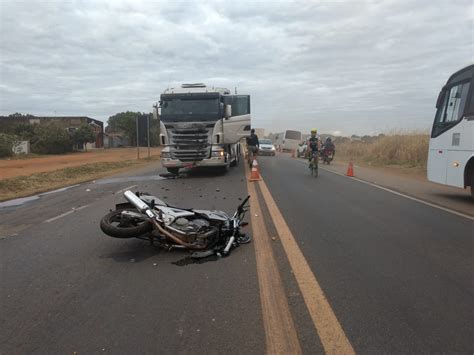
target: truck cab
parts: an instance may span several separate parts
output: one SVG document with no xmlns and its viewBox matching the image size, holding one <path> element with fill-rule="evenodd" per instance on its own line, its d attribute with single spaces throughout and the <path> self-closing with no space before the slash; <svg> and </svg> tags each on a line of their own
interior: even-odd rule
<svg viewBox="0 0 474 355">
<path fill-rule="evenodd" d="M 178 174 L 181 168 L 202 167 L 218 167 L 225 171 L 229 166 L 234 166 L 238 164 L 241 153 L 240 141 L 250 134 L 250 95 L 232 95 L 228 89 L 222 88 L 208 87 L 204 84 L 198 84 L 183 84 L 179 87 L 166 89 L 161 95 L 159 105 L 154 108 L 160 111 L 160 141 L 164 147 L 162 151 L 162 165 L 174 174 Z"/>
</svg>

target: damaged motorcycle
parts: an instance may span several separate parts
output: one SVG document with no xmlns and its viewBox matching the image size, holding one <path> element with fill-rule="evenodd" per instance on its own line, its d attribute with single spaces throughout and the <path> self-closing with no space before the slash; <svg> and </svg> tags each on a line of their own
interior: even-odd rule
<svg viewBox="0 0 474 355">
<path fill-rule="evenodd" d="M 249 196 L 240 204 L 232 217 L 221 211 L 177 208 L 167 204 L 157 197 L 142 193 L 134 193 L 128 190 L 123 194 L 127 201 L 126 203 L 117 204 L 115 209 L 103 217 L 100 223 L 101 230 L 107 235 L 117 238 L 137 238 L 149 240 L 152 244 L 156 243 L 161 247 L 168 250 L 175 248 L 182 248 L 193 251 L 192 257 L 200 258 L 214 255 L 227 256 L 234 247 L 251 242 L 251 235 L 241 232 L 241 227 L 248 225 L 243 220 L 248 209 Z"/>
</svg>

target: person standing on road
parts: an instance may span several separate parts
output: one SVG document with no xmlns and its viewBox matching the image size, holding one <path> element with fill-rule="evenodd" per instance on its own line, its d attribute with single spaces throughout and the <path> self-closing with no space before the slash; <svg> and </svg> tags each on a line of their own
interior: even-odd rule
<svg viewBox="0 0 474 355">
<path fill-rule="evenodd" d="M 307 156 L 310 162 L 315 154 L 317 155 L 321 147 L 321 144 L 318 136 L 317 135 L 317 131 L 314 127 L 311 131 L 311 135 L 308 139 L 307 144 Z"/>
<path fill-rule="evenodd" d="M 255 129 L 251 129 L 251 133 L 250 136 L 246 138 L 247 147 L 248 151 L 249 164 L 252 164 L 253 160 L 253 158 L 257 155 L 259 148 L 259 139 L 257 135 L 255 133 Z"/>
</svg>

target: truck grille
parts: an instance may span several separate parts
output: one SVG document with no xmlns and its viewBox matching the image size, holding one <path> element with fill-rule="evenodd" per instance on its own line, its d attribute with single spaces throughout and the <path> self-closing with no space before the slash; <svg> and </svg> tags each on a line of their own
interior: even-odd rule
<svg viewBox="0 0 474 355">
<path fill-rule="evenodd" d="M 176 128 L 170 130 L 171 136 L 171 153 L 174 158 L 184 162 L 199 161 L 209 157 L 211 152 L 211 145 L 209 142 L 209 130 L 203 127 L 201 128 Z"/>
</svg>

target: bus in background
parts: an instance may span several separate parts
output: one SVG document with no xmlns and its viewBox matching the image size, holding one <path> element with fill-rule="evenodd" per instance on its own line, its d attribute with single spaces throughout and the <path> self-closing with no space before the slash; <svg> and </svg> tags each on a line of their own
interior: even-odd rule
<svg viewBox="0 0 474 355">
<path fill-rule="evenodd" d="M 438 183 L 462 188 L 471 187 L 471 195 L 474 199 L 474 94 L 473 90 L 474 82 L 474 64 L 458 71 L 451 76 L 439 94 L 436 106 L 437 109 L 431 133 L 429 147 L 427 171 L 428 180 Z"/>
<path fill-rule="evenodd" d="M 287 130 L 283 132 L 276 134 L 275 139 L 275 145 L 278 150 L 283 151 L 292 151 L 297 149 L 299 145 L 302 141 L 302 135 L 300 131 L 291 130 Z"/>
</svg>

